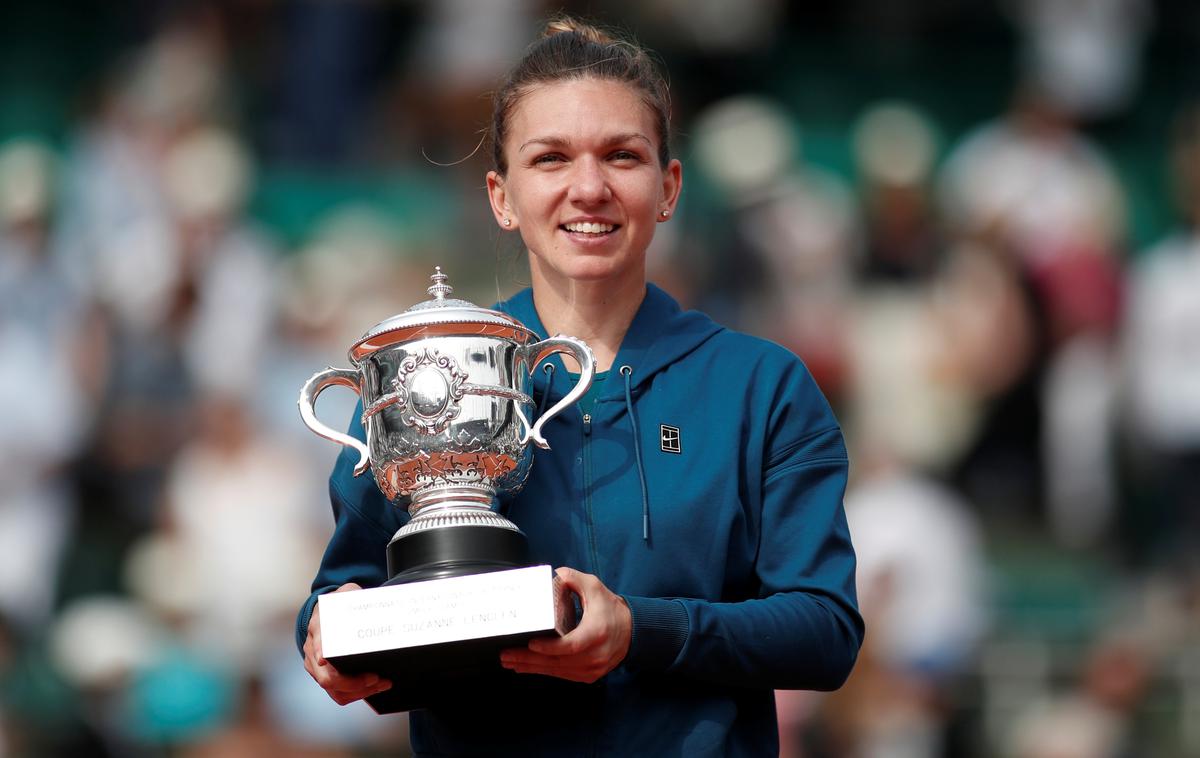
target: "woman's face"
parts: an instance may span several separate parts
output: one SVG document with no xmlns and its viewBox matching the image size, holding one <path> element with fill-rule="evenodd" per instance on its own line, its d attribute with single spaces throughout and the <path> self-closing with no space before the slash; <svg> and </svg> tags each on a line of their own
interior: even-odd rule
<svg viewBox="0 0 1200 758">
<path fill-rule="evenodd" d="M 489 195 L 496 218 L 502 229 L 518 229 L 531 254 L 531 265 L 541 277 L 585 282 L 644 276 L 645 253 L 657 224 L 673 214 L 681 184 L 681 166 L 673 159 L 665 170 L 658 161 L 658 142 L 653 114 L 634 89 L 623 83 L 601 79 L 581 79 L 538 85 L 523 95 L 511 113 L 503 150 L 509 166 L 505 177 L 491 171 L 487 178 Z"/>
</svg>

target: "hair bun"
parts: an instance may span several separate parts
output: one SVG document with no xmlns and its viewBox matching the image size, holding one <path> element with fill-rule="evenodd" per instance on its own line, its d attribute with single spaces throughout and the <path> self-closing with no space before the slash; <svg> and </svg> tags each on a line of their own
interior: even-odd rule
<svg viewBox="0 0 1200 758">
<path fill-rule="evenodd" d="M 578 35 L 589 42 L 600 45 L 607 45 L 616 42 L 614 38 L 597 27 L 582 22 L 568 16 L 561 16 L 549 21 L 546 25 L 542 37 L 547 38 L 558 34 L 573 33 Z"/>
</svg>

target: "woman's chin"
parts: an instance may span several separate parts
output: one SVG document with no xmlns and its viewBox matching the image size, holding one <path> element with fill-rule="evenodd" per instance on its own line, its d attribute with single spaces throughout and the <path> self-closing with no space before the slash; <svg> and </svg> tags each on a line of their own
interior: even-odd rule
<svg viewBox="0 0 1200 758">
<path fill-rule="evenodd" d="M 616 283 L 630 277 L 642 277 L 641 269 L 635 261 L 619 259 L 609 256 L 581 255 L 572 257 L 568 260 L 550 263 L 542 262 L 538 267 L 546 279 L 563 279 L 582 284 L 599 283 Z"/>
</svg>

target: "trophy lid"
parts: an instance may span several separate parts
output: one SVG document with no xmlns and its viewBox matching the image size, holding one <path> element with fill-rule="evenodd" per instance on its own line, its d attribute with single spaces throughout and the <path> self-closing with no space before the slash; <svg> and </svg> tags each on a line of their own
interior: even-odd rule
<svg viewBox="0 0 1200 758">
<path fill-rule="evenodd" d="M 468 301 L 449 297 L 453 289 L 448 283 L 448 278 L 437 265 L 431 279 L 433 283 L 427 290 L 432 299 L 414 305 L 402 313 L 389 317 L 369 329 L 349 351 L 350 360 L 356 362 L 382 348 L 399 343 L 436 336 L 489 336 L 513 339 L 523 343 L 535 340 L 536 336 L 515 318 L 501 312 L 480 307 Z"/>
</svg>

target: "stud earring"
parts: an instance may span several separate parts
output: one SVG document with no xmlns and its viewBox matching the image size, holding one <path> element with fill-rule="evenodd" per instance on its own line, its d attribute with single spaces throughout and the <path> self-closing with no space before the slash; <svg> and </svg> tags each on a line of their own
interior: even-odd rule
<svg viewBox="0 0 1200 758">
<path fill-rule="evenodd" d="M 664 219 L 668 218 L 670 215 L 670 211 L 668 210 L 662 210 L 660 216 Z"/>
<path fill-rule="evenodd" d="M 506 217 L 503 220 L 503 225 L 506 227 L 511 227 L 511 219 L 510 219 Z"/>
</svg>

